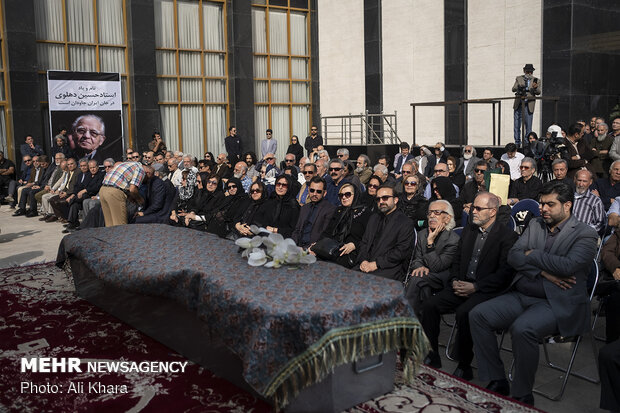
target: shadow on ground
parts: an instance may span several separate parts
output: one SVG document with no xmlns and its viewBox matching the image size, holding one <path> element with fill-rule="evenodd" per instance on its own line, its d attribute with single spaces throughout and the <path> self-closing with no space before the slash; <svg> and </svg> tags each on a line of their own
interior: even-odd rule
<svg viewBox="0 0 620 413">
<path fill-rule="evenodd" d="M 0 243 L 4 243 L 12 241 L 16 239 L 25 237 L 33 235 L 42 231 L 28 230 L 20 232 L 14 233 L 12 233 L 0 234 Z"/>
<path fill-rule="evenodd" d="M 40 256 L 42 261 L 43 259 L 44 251 L 39 250 L 37 251 L 30 251 L 18 254 L 13 255 L 0 259 L 0 268 L 4 268 L 9 267 L 18 266 L 23 264 Z"/>
</svg>

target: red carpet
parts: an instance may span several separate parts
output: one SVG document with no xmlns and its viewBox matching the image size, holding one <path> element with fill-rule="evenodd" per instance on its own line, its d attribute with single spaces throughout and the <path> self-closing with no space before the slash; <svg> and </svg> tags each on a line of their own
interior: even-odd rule
<svg viewBox="0 0 620 413">
<path fill-rule="evenodd" d="M 25 412 L 272 412 L 270 405 L 190 362 L 184 373 L 88 373 L 42 373 L 20 372 L 20 358 L 25 357 L 77 357 L 83 361 L 187 361 L 183 357 L 74 295 L 73 288 L 64 273 L 50 264 L 20 267 L 0 270 L 0 411 Z M 394 412 L 524 412 L 533 410 L 481 390 L 441 372 L 423 366 L 414 386 L 398 385 L 393 392 L 348 410 L 357 413 Z M 58 393 L 37 393 L 29 383 L 42 390 L 49 384 L 58 386 Z M 120 391 L 118 393 L 100 392 L 104 389 Z"/>
</svg>

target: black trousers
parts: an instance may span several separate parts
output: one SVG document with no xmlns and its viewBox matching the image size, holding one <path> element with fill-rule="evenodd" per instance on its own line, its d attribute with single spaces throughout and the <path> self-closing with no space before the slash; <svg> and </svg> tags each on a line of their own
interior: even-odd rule
<svg viewBox="0 0 620 413">
<path fill-rule="evenodd" d="M 615 291 L 608 297 L 605 304 L 606 322 L 606 335 L 607 343 L 611 343 L 620 339 L 620 291 Z"/>
<path fill-rule="evenodd" d="M 605 410 L 616 411 L 620 411 L 620 339 L 601 348 L 599 354 L 599 371 L 601 382 L 600 408 Z"/>
<path fill-rule="evenodd" d="M 53 210 L 55 215 L 59 218 L 67 219 L 69 211 L 69 205 L 66 200 L 66 198 L 61 198 L 57 195 L 49 199 L 50 205 Z"/>
<path fill-rule="evenodd" d="M 84 199 L 83 198 L 79 198 L 79 200 L 76 196 L 72 201 L 69 206 L 68 214 L 67 217 L 67 221 L 73 224 L 79 224 L 78 217 L 79 212 L 82 208 L 82 203 Z"/>
<path fill-rule="evenodd" d="M 455 296 L 451 284 L 438 293 L 424 301 L 421 307 L 421 316 L 420 321 L 427 336 L 434 352 L 438 355 L 438 339 L 440 331 L 441 314 L 455 313 L 455 321 L 457 324 L 457 331 L 455 337 L 455 343 L 456 357 L 460 365 L 470 365 L 473 359 L 473 342 L 471 336 L 469 321 L 469 313 L 475 306 L 496 296 L 497 294 L 480 293 L 476 292 L 468 297 Z"/>
</svg>

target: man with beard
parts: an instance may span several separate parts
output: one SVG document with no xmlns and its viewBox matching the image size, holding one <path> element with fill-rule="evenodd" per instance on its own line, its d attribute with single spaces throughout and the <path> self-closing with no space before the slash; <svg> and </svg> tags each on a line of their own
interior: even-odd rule
<svg viewBox="0 0 620 413">
<path fill-rule="evenodd" d="M 367 155 L 362 154 L 357 158 L 356 165 L 355 174 L 360 180 L 363 185 L 366 185 L 373 173 L 372 168 L 368 165 L 370 165 L 370 160 Z"/>
<path fill-rule="evenodd" d="M 335 206 L 340 206 L 341 204 L 338 195 L 340 188 L 346 183 L 351 181 L 346 177 L 347 172 L 345 163 L 339 158 L 335 158 L 330 161 L 329 166 L 329 173 L 331 180 L 327 182 L 327 200 Z"/>
<path fill-rule="evenodd" d="M 591 147 L 596 151 L 597 155 L 596 157 L 592 159 L 592 167 L 594 172 L 598 178 L 603 178 L 611 163 L 611 158 L 609 157 L 609 153 L 614 140 L 613 136 L 608 134 L 608 125 L 602 121 L 596 128 L 596 134 L 591 141 Z"/>
<path fill-rule="evenodd" d="M 575 198 L 572 213 L 577 219 L 595 229 L 600 235 L 605 228 L 606 220 L 606 216 L 604 206 L 600 198 L 594 195 L 589 189 L 593 181 L 591 172 L 587 170 L 581 170 L 576 173 L 574 180 L 575 184 Z"/>
<path fill-rule="evenodd" d="M 459 159 L 460 163 L 458 169 L 462 168 L 463 173 L 469 181 L 473 176 L 473 171 L 476 164 L 480 160 L 477 156 L 476 149 L 472 145 L 466 145 L 463 149 L 462 158 Z"/>
<path fill-rule="evenodd" d="M 299 247 L 307 248 L 318 241 L 329 223 L 336 207 L 325 199 L 326 182 L 321 177 L 313 177 L 310 181 L 308 191 L 308 196 L 309 202 L 301 207 L 298 220 L 294 230 L 292 234 L 292 238 Z"/>
<path fill-rule="evenodd" d="M 523 233 L 508 253 L 508 262 L 516 271 L 509 292 L 479 305 L 472 310 L 469 316 L 480 381 L 490 381 L 486 389 L 505 395 L 511 394 L 514 399 L 530 405 L 534 404 L 532 390 L 539 361 L 539 344 L 544 337 L 558 333 L 565 337 L 581 335 L 590 328 L 590 304 L 586 286 L 589 272 L 597 249 L 598 236 L 592 228 L 576 219 L 570 212 L 575 198 L 572 189 L 563 183 L 548 182 L 542 189 L 539 200 L 542 216 L 532 220 Z M 510 331 L 515 365 L 511 393 L 499 352 L 496 334 L 498 330 Z"/>
<path fill-rule="evenodd" d="M 495 167 L 498 161 L 493 155 L 492 149 L 490 148 L 485 148 L 483 152 L 483 158 L 482 158 L 488 165 L 490 170 L 491 169 L 495 169 Z"/>
<path fill-rule="evenodd" d="M 606 210 L 609 210 L 616 197 L 620 196 L 620 159 L 612 163 L 609 170 L 609 178 L 598 178 L 590 188 L 593 194 L 600 197 Z"/>
<path fill-rule="evenodd" d="M 106 157 L 101 148 L 106 138 L 105 133 L 105 125 L 103 121 L 100 117 L 93 114 L 88 114 L 77 117 L 72 126 L 72 130 L 69 141 L 70 147 L 75 153 L 80 158 L 84 157 L 88 160 L 95 159 L 100 165 Z"/>
<path fill-rule="evenodd" d="M 233 176 L 241 181 L 243 188 L 244 193 L 249 193 L 250 188 L 253 181 L 247 176 L 248 166 L 244 161 L 240 161 L 235 164 L 233 171 Z"/>
<path fill-rule="evenodd" d="M 496 221 L 500 203 L 499 198 L 487 191 L 478 194 L 473 203 L 471 223 L 464 227 L 451 270 L 450 279 L 447 286 L 436 295 L 431 297 L 422 304 L 420 321 L 433 349 L 424 362 L 433 367 L 441 367 L 438 346 L 438 339 L 442 314 L 456 312 L 455 320 L 457 327 L 455 342 L 456 359 L 459 363 L 453 375 L 468 380 L 473 378 L 471 363 L 473 359 L 472 336 L 469 326 L 469 312 L 478 305 L 497 296 L 509 285 L 512 274 L 512 270 L 507 262 L 508 251 L 516 241 L 517 235 L 512 231 L 506 231 L 505 227 Z"/>
<path fill-rule="evenodd" d="M 360 245 L 356 270 L 395 280 L 403 281 L 413 246 L 413 241 L 415 237 L 415 230 L 414 223 L 401 211 L 397 207 L 398 199 L 395 195 L 393 187 L 381 186 L 377 191 L 376 197 L 379 213 L 373 214 L 369 220 Z"/>
<path fill-rule="evenodd" d="M 308 157 L 312 160 L 312 156 L 313 152 L 315 152 L 318 147 L 323 145 L 323 140 L 322 136 L 318 135 L 318 129 L 316 125 L 311 126 L 311 132 L 309 136 L 307 136 L 304 143 L 304 147 L 308 153 Z"/>
</svg>

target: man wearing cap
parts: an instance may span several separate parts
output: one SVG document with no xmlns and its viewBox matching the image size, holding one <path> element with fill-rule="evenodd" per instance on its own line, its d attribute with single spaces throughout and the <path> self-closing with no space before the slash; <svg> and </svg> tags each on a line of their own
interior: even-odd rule
<svg viewBox="0 0 620 413">
<path fill-rule="evenodd" d="M 517 146 L 521 146 L 521 124 L 523 120 L 525 130 L 525 135 L 529 134 L 532 129 L 532 121 L 535 104 L 535 100 L 531 99 L 536 95 L 540 95 L 540 79 L 533 76 L 534 69 L 533 65 L 528 63 L 523 67 L 524 75 L 517 76 L 514 84 L 512 90 L 516 95 L 513 106 L 514 112 L 514 139 Z"/>
</svg>

